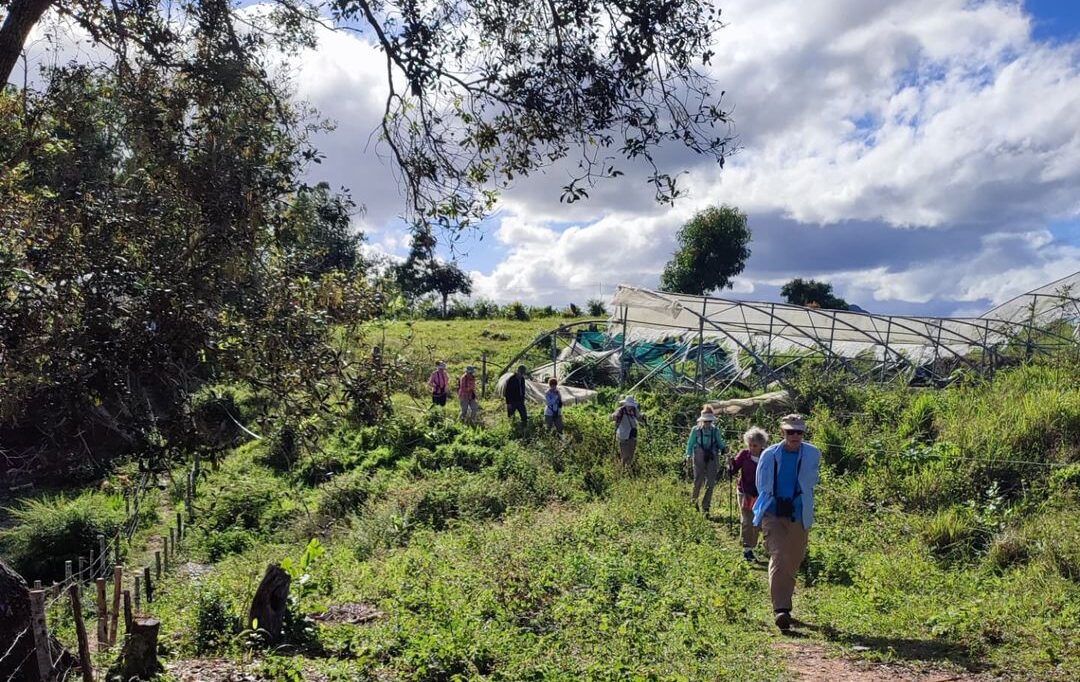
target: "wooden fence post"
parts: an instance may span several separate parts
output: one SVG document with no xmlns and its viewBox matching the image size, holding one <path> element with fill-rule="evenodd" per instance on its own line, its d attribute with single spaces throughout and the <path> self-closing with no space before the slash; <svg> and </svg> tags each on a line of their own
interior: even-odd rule
<svg viewBox="0 0 1080 682">
<path fill-rule="evenodd" d="M 69 583 L 71 581 L 73 573 L 72 562 L 71 560 L 65 560 L 65 577 L 64 579 L 65 583 Z"/>
<path fill-rule="evenodd" d="M 144 567 L 143 580 L 148 604 L 153 603 L 153 589 L 151 579 L 150 566 Z"/>
<path fill-rule="evenodd" d="M 176 550 L 176 532 L 174 528 L 169 528 L 169 545 L 172 550 L 172 554 L 174 561 L 177 553 Z"/>
<path fill-rule="evenodd" d="M 121 600 L 123 569 L 121 565 L 114 566 L 113 585 L 113 598 L 112 603 L 113 609 L 111 615 L 109 638 L 110 645 L 114 645 L 117 640 L 118 622 Z"/>
<path fill-rule="evenodd" d="M 118 534 L 115 539 L 114 552 L 114 557 L 113 566 L 116 567 L 121 565 L 121 536 Z"/>
<path fill-rule="evenodd" d="M 84 682 L 94 682 L 87 635 L 83 618 L 79 592 L 80 588 L 77 584 L 72 584 L 68 589 L 75 622 L 81 670 Z"/>
<path fill-rule="evenodd" d="M 135 578 L 135 611 L 137 612 L 142 609 L 142 576 L 136 575 Z"/>
<path fill-rule="evenodd" d="M 104 578 L 98 578 L 95 580 L 97 591 L 97 632 L 98 644 L 97 648 L 99 652 L 107 650 L 109 642 L 108 627 L 108 618 L 106 598 L 106 582 Z"/>
<path fill-rule="evenodd" d="M 155 550 L 154 555 L 155 553 L 156 577 L 159 581 L 162 576 L 162 554 L 160 550 Z"/>
<path fill-rule="evenodd" d="M 177 540 L 181 540 L 183 536 L 183 517 L 181 512 L 177 510 L 176 515 L 176 520 Z"/>
<path fill-rule="evenodd" d="M 39 676 L 41 680 L 51 682 L 54 678 L 50 650 L 50 642 L 45 611 L 45 591 L 36 589 L 30 592 L 31 622 Z"/>
<path fill-rule="evenodd" d="M 130 590 L 123 590 L 123 597 L 125 620 L 125 632 L 130 634 L 133 617 L 132 602 Z"/>
<path fill-rule="evenodd" d="M 85 579 L 85 574 L 87 565 L 86 558 L 80 556 L 78 559 L 78 580 L 81 584 Z"/>
<path fill-rule="evenodd" d="M 169 564 L 170 550 L 170 542 L 169 537 L 163 535 L 162 540 L 163 548 L 162 552 L 163 558 L 163 565 L 167 568 Z"/>
<path fill-rule="evenodd" d="M 108 569 L 108 555 L 105 537 L 102 533 L 97 536 L 99 551 L 99 560 L 101 564 L 98 571 L 98 576 L 103 577 L 107 575 Z"/>
<path fill-rule="evenodd" d="M 42 584 L 40 580 L 35 580 L 33 583 L 33 589 L 36 590 L 41 590 L 42 588 Z"/>
</svg>

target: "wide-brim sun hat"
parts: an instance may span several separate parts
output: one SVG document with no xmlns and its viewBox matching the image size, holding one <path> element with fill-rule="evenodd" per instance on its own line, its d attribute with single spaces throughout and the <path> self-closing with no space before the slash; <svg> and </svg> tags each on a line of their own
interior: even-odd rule
<svg viewBox="0 0 1080 682">
<path fill-rule="evenodd" d="M 436 365 L 437 369 L 445 369 L 447 366 L 445 362 L 437 362 Z"/>
<path fill-rule="evenodd" d="M 473 366 L 467 366 L 465 370 L 467 374 L 468 373 L 471 374 L 475 373 L 477 367 Z"/>
<path fill-rule="evenodd" d="M 716 421 L 716 414 L 709 412 L 704 412 L 699 415 L 698 421 L 704 421 L 711 422 Z"/>
<path fill-rule="evenodd" d="M 806 424 L 801 415 L 795 414 L 784 416 L 781 420 L 780 428 L 784 431 L 806 431 Z"/>
<path fill-rule="evenodd" d="M 619 404 L 622 405 L 637 407 L 638 405 L 634 397 L 632 396 L 626 396 L 620 400 Z"/>
</svg>

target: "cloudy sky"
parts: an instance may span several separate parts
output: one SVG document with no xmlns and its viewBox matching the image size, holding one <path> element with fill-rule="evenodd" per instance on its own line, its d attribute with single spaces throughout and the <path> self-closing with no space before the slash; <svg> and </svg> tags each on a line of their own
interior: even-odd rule
<svg viewBox="0 0 1080 682">
<path fill-rule="evenodd" d="M 843 297 L 874 311 L 937 314 L 974 311 L 1080 269 L 1080 4 L 1072 0 L 1009 2 L 944 0 L 725 0 L 720 3 L 727 26 L 718 34 L 712 74 L 733 110 L 740 149 L 724 168 L 673 148 L 674 165 L 689 170 L 682 180 L 689 193 L 672 208 L 653 204 L 649 187 L 632 174 L 597 187 L 590 200 L 568 207 L 558 201 L 566 173 L 556 168 L 514 186 L 483 231 L 460 245 L 459 260 L 474 275 L 477 296 L 540 303 L 581 302 L 622 282 L 652 287 L 674 247 L 675 230 L 697 209 L 724 201 L 746 211 L 753 234 L 752 255 L 731 295 L 776 300 L 780 284 L 797 275 L 829 280 Z M 407 249 L 400 196 L 384 152 L 372 134 L 381 110 L 384 70 L 381 55 L 357 36 L 334 34 L 296 64 L 299 92 L 339 125 L 322 146 L 328 157 L 316 173 L 334 184 L 348 186 L 368 210 L 360 220 L 374 248 L 400 255 Z"/>
<path fill-rule="evenodd" d="M 488 224 L 460 244 L 454 254 L 474 277 L 476 296 L 541 304 L 581 303 L 622 283 L 653 287 L 674 246 L 675 230 L 698 209 L 725 202 L 746 211 L 753 234 L 751 257 L 729 296 L 777 301 L 779 285 L 796 276 L 829 280 L 842 297 L 872 311 L 929 314 L 976 313 L 1017 294 L 1080 269 L 1080 1 L 1056 0 L 718 0 L 727 26 L 718 33 L 711 73 L 734 116 L 739 149 L 723 168 L 679 148 L 663 152 L 689 193 L 673 207 L 655 205 L 650 187 L 634 173 L 596 187 L 589 200 L 568 206 L 558 201 L 567 173 L 556 167 L 513 186 Z M 403 201 L 385 149 L 375 134 L 385 95 L 385 58 L 361 35 L 326 32 L 317 49 L 297 56 L 292 65 L 299 94 L 338 125 L 320 144 L 326 160 L 312 170 L 311 179 L 347 187 L 367 210 L 356 222 L 369 236 L 370 248 L 399 256 L 407 251 Z"/>
</svg>

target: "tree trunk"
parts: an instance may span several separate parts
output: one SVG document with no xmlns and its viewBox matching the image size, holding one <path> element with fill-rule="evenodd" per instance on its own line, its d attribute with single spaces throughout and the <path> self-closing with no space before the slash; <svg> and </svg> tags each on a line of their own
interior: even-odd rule
<svg viewBox="0 0 1080 682">
<path fill-rule="evenodd" d="M 448 294 L 442 294 L 442 316 L 445 320 L 447 316 Z"/>
<path fill-rule="evenodd" d="M 161 621 L 148 617 L 135 617 L 132 621 L 131 627 L 118 660 L 111 673 L 118 672 L 122 680 L 140 679 L 148 681 L 163 670 L 157 659 L 157 641 Z"/>
<path fill-rule="evenodd" d="M 31 625 L 30 595 L 26 581 L 2 560 L 0 560 L 0 658 L 0 680 L 11 680 L 15 682 L 38 682 L 40 678 L 37 663 L 34 656 L 35 642 Z M 50 637 L 50 657 L 57 669 L 65 669 L 75 665 L 72 657 L 55 638 Z"/>
<path fill-rule="evenodd" d="M 265 632 L 264 636 L 266 644 L 275 645 L 282 641 L 284 620 L 288 604 L 288 595 L 292 577 L 277 564 L 270 564 L 254 596 L 248 617 L 247 626 Z"/>
<path fill-rule="evenodd" d="M 53 0 L 14 0 L 10 5 L 8 14 L 0 30 L 0 87 L 7 83 L 16 64 L 30 31 L 47 9 L 53 4 Z"/>
</svg>

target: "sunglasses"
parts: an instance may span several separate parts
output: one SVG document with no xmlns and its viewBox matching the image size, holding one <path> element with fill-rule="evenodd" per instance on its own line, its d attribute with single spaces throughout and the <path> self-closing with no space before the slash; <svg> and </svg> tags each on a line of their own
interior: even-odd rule
<svg viewBox="0 0 1080 682">
<path fill-rule="evenodd" d="M 785 434 L 801 435 L 805 435 L 803 430 L 785 430 Z"/>
</svg>

